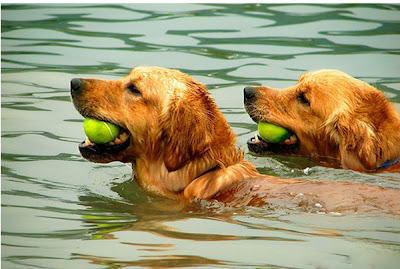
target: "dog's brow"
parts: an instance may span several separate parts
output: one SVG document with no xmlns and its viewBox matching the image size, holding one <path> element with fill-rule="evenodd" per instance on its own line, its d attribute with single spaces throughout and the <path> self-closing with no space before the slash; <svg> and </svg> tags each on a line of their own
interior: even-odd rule
<svg viewBox="0 0 400 269">
<path fill-rule="evenodd" d="M 141 81 L 144 79 L 140 76 L 134 75 L 135 76 L 131 75 L 128 77 L 128 81 L 132 83 L 136 83 Z"/>
</svg>

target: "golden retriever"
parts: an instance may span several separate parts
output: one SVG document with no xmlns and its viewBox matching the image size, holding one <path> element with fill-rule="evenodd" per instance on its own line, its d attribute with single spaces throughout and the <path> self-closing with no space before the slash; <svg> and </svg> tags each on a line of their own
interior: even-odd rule
<svg viewBox="0 0 400 269">
<path fill-rule="evenodd" d="M 283 127 L 291 131 L 295 134 L 288 140 L 276 145 L 268 144 L 257 136 L 247 142 L 250 150 L 259 153 L 271 151 L 308 156 L 335 164 L 335 163 L 344 168 L 368 172 L 400 172 L 400 116 L 394 105 L 389 102 L 380 91 L 366 83 L 340 71 L 334 70 L 321 70 L 304 74 L 295 85 L 282 90 L 265 87 L 249 86 L 244 89 L 245 103 L 246 110 L 254 121 L 266 121 Z"/>
<path fill-rule="evenodd" d="M 400 214 L 400 190 L 385 189 L 370 185 L 341 182 L 317 182 L 283 179 L 259 174 L 252 164 L 246 161 L 241 150 L 236 147 L 235 142 L 236 136 L 211 97 L 205 86 L 180 71 L 156 67 L 135 67 L 128 76 L 115 81 L 95 79 L 72 79 L 71 84 L 71 93 L 74 105 L 81 115 L 113 123 L 121 127 L 120 135 L 111 143 L 104 145 L 98 145 L 87 139 L 78 146 L 83 157 L 91 161 L 105 163 L 113 161 L 132 163 L 134 178 L 142 188 L 163 196 L 189 202 L 194 198 L 218 201 L 228 203 L 233 206 L 254 205 L 270 205 L 271 207 L 300 208 L 310 211 L 337 212 L 376 211 L 393 214 Z"/>
</svg>

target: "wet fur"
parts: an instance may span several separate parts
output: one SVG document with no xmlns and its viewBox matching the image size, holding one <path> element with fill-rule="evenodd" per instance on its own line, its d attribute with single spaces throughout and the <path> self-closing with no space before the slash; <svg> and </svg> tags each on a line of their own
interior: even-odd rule
<svg viewBox="0 0 400 269">
<path fill-rule="evenodd" d="M 361 184 L 355 184 L 343 182 L 317 182 L 283 179 L 259 174 L 253 165 L 245 160 L 242 151 L 235 146 L 236 137 L 229 125 L 211 97 L 205 86 L 180 71 L 156 67 L 135 67 L 128 76 L 114 81 L 91 79 L 81 79 L 84 88 L 78 93 L 72 94 L 75 107 L 82 115 L 110 121 L 129 131 L 131 140 L 128 148 L 120 153 L 88 154 L 83 157 L 95 162 L 104 162 L 119 161 L 132 164 L 134 177 L 141 187 L 160 195 L 188 203 L 194 198 L 213 200 L 228 203 L 233 206 L 247 206 L 245 205 L 280 207 L 294 209 L 301 208 L 307 211 L 317 203 L 323 206 L 317 210 L 348 212 L 368 212 L 377 211 L 392 214 L 400 214 L 400 206 L 399 191 Z M 138 92 L 132 93 L 130 88 L 134 84 Z M 332 195 L 333 190 L 337 195 Z"/>
<path fill-rule="evenodd" d="M 321 70 L 304 74 L 295 85 L 285 89 L 275 89 L 267 87 L 254 87 L 257 89 L 256 98 L 246 104 L 247 111 L 253 118 L 273 123 L 292 130 L 298 137 L 300 141 L 300 147 L 295 154 L 313 157 L 319 159 L 326 157 L 336 160 L 342 167 L 360 171 L 375 171 L 387 161 L 393 162 L 400 157 L 400 116 L 395 107 L 384 97 L 382 93 L 370 85 L 338 70 Z M 379 171 L 400 172 L 400 161 L 399 164 Z M 302 98 L 309 102 L 307 106 Z"/>
</svg>

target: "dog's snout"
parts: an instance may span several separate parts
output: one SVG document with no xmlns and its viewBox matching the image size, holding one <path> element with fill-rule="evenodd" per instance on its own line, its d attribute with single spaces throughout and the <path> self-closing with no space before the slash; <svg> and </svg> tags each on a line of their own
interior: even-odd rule
<svg viewBox="0 0 400 269">
<path fill-rule="evenodd" d="M 70 85 L 71 83 L 71 93 L 75 93 L 81 91 L 82 89 L 83 84 L 81 79 L 75 78 L 73 80 L 72 78 Z"/>
<path fill-rule="evenodd" d="M 255 98 L 256 92 L 257 92 L 257 88 L 252 86 L 248 86 L 244 88 L 244 101 L 246 102 L 254 98 Z"/>
</svg>

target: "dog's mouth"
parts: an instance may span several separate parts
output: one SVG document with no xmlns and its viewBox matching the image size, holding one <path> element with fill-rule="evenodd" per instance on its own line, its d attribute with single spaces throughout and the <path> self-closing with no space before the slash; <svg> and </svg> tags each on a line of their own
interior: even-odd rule
<svg viewBox="0 0 400 269">
<path fill-rule="evenodd" d="M 247 141 L 247 144 L 250 151 L 258 154 L 279 153 L 295 153 L 299 147 L 300 143 L 299 139 L 298 138 L 295 133 L 292 132 L 292 133 L 289 138 L 279 143 L 269 143 L 263 140 L 259 134 L 260 133 L 257 133 Z"/>
<path fill-rule="evenodd" d="M 81 153 L 84 157 L 89 155 L 96 154 L 94 155 L 113 154 L 120 153 L 129 147 L 130 143 L 130 135 L 129 131 L 120 126 L 119 127 L 119 133 L 117 137 L 112 141 L 108 143 L 104 144 L 95 143 L 87 137 L 83 142 L 79 144 L 79 149 Z"/>
</svg>

